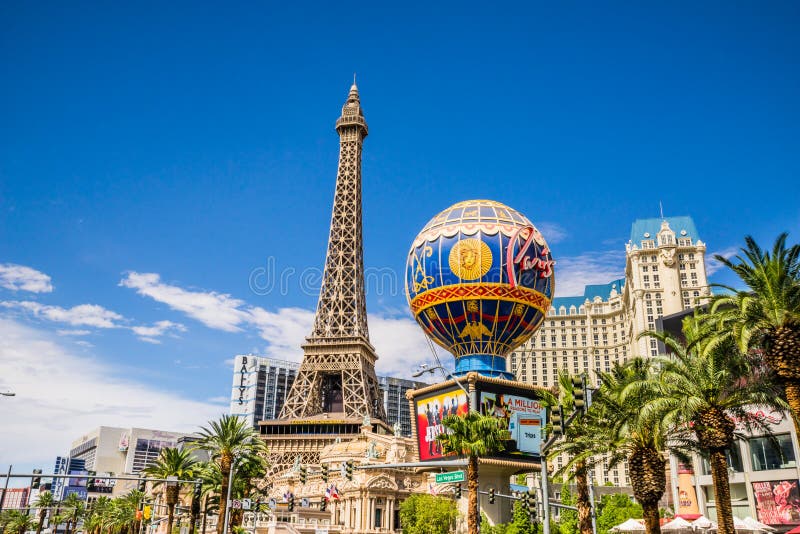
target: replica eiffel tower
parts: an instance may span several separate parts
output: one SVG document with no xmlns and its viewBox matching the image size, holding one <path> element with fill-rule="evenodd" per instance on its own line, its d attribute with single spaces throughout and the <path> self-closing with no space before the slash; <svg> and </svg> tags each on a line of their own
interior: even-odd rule
<svg viewBox="0 0 800 534">
<path fill-rule="evenodd" d="M 261 432 L 270 450 L 271 473 L 275 473 L 298 464 L 319 464 L 319 450 L 336 440 L 358 434 L 368 426 L 370 431 L 389 432 L 375 369 L 376 353 L 369 340 L 364 282 L 361 191 L 361 164 L 362 148 L 368 129 L 361 107 L 357 86 L 354 81 L 335 127 L 340 138 L 340 154 L 325 268 L 312 332 L 303 346 L 304 354 L 298 373 L 277 420 L 261 421 Z"/>
</svg>

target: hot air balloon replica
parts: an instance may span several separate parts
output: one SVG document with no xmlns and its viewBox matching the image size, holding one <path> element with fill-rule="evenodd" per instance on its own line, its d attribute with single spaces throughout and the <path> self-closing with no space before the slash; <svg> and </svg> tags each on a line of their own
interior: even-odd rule
<svg viewBox="0 0 800 534">
<path fill-rule="evenodd" d="M 473 200 L 458 203 L 437 214 L 422 230 L 413 242 L 407 258 L 405 280 L 407 297 L 413 315 L 428 336 L 455 356 L 456 362 L 454 375 L 461 376 L 473 371 L 485 376 L 514 379 L 506 370 L 506 356 L 530 338 L 540 326 L 550 305 L 554 293 L 553 259 L 544 237 L 524 215 L 502 203 L 486 200 Z"/>
<path fill-rule="evenodd" d="M 507 370 L 506 357 L 515 349 L 531 338 L 543 321 L 554 295 L 554 260 L 545 239 L 527 217 L 502 203 L 488 200 L 470 200 L 453 205 L 435 216 L 414 239 L 407 257 L 405 276 L 406 295 L 413 315 L 428 337 L 455 356 L 455 368 L 446 381 L 409 393 L 416 416 L 415 435 L 421 462 L 442 459 L 435 437 L 445 430 L 440 421 L 447 415 L 461 415 L 472 409 L 501 418 L 507 426 L 510 437 L 503 452 L 497 455 L 511 471 L 529 468 L 540 459 L 542 434 L 546 421 L 546 409 L 540 404 L 541 388 L 520 382 Z"/>
</svg>

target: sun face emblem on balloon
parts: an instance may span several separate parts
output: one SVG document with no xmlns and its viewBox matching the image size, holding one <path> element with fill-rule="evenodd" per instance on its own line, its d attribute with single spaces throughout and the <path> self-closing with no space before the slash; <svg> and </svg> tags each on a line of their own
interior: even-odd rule
<svg viewBox="0 0 800 534">
<path fill-rule="evenodd" d="M 492 253 L 487 244 L 478 239 L 471 238 L 460 241 L 454 245 L 449 254 L 449 265 L 452 272 L 460 278 L 466 280 L 473 280 L 478 279 L 485 275 L 491 267 L 492 263 Z"/>
</svg>

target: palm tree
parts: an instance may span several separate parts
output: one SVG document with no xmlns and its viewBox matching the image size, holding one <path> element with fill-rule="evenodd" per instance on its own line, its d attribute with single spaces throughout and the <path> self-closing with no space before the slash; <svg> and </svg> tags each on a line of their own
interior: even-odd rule
<svg viewBox="0 0 800 534">
<path fill-rule="evenodd" d="M 66 522 L 66 516 L 61 513 L 57 513 L 50 516 L 50 525 L 52 528 L 52 533 L 55 534 L 57 533 L 59 525 Z"/>
<path fill-rule="evenodd" d="M 33 518 L 26 513 L 16 510 L 10 510 L 7 516 L 7 522 L 5 532 L 11 534 L 24 534 L 29 530 L 35 529 L 35 523 Z"/>
<path fill-rule="evenodd" d="M 41 534 L 46 516 L 50 508 L 55 505 L 55 499 L 50 491 L 42 491 L 38 496 L 33 505 L 39 510 L 39 519 L 36 530 L 36 534 Z"/>
<path fill-rule="evenodd" d="M 508 432 L 502 425 L 499 419 L 489 415 L 483 415 L 474 410 L 463 416 L 449 415 L 443 419 L 442 423 L 447 430 L 436 437 L 441 446 L 443 455 L 453 453 L 467 457 L 468 513 L 468 524 L 469 534 L 477 534 L 479 529 L 478 498 L 478 457 L 488 455 L 504 450 L 503 441 L 507 438 Z"/>
<path fill-rule="evenodd" d="M 70 493 L 62 502 L 61 504 L 63 508 L 62 515 L 66 522 L 66 530 L 65 534 L 69 534 L 75 531 L 78 523 L 83 517 L 86 511 L 86 507 L 84 501 L 75 493 Z"/>
<path fill-rule="evenodd" d="M 198 462 L 192 455 L 191 451 L 184 449 L 166 448 L 161 451 L 159 458 L 151 465 L 144 469 L 143 473 L 154 478 L 165 479 L 169 477 L 176 477 L 180 479 L 189 479 L 194 477 Z M 167 482 L 165 494 L 165 499 L 168 510 L 167 534 L 172 534 L 172 529 L 174 518 L 174 510 L 179 499 L 180 483 L 171 484 Z M 163 482 L 158 481 L 154 483 L 154 487 L 160 486 Z"/>
<path fill-rule="evenodd" d="M 650 360 L 635 358 L 623 364 L 615 364 L 611 372 L 600 374 L 601 387 L 593 398 L 592 408 L 587 416 L 592 422 L 594 440 L 602 452 L 606 453 L 609 468 L 627 459 L 634 497 L 642 505 L 646 534 L 660 534 L 658 503 L 666 490 L 665 455 L 671 434 L 670 428 L 664 425 L 662 420 L 645 418 L 641 408 L 652 401 L 657 393 L 653 385 L 657 379 L 657 371 Z M 671 443 L 677 448 L 678 443 Z"/>
<path fill-rule="evenodd" d="M 576 507 L 578 511 L 578 529 L 583 534 L 592 534 L 591 506 L 588 476 L 591 469 L 600 461 L 597 450 L 598 444 L 594 438 L 598 434 L 590 426 L 583 416 L 579 415 L 566 430 L 563 440 L 553 445 L 547 453 L 549 458 L 564 454 L 568 454 L 568 459 L 563 467 L 555 472 L 555 476 L 562 476 L 569 480 L 574 480 L 576 485 Z M 561 370 L 558 376 L 559 388 L 558 399 L 546 396 L 542 401 L 550 407 L 560 403 L 567 412 L 572 412 L 574 405 L 574 388 L 571 375 L 566 370 Z"/>
<path fill-rule="evenodd" d="M 721 327 L 721 335 L 732 335 L 743 353 L 754 348 L 763 350 L 765 362 L 777 375 L 783 385 L 786 397 L 793 414 L 796 431 L 800 435 L 800 335 L 800 243 L 786 248 L 787 233 L 783 233 L 776 240 L 771 252 L 762 250 L 750 235 L 745 238 L 746 246 L 736 258 L 736 263 L 716 254 L 715 258 L 735 272 L 747 287 L 747 291 L 738 291 L 726 286 L 721 286 L 732 293 L 715 297 L 712 306 L 713 317 Z"/>
<path fill-rule="evenodd" d="M 749 430 L 754 428 L 769 434 L 768 425 L 761 419 L 750 417 L 747 409 L 756 406 L 767 409 L 782 410 L 786 408 L 779 389 L 765 372 L 740 352 L 730 338 L 711 337 L 710 323 L 699 315 L 685 318 L 682 329 L 685 343 L 669 332 L 646 332 L 644 335 L 660 340 L 668 349 L 670 356 L 654 358 L 654 363 L 661 367 L 658 383 L 647 387 L 655 387 L 655 396 L 642 408 L 642 418 L 650 421 L 661 419 L 670 427 L 676 440 L 693 440 L 697 447 L 708 455 L 716 497 L 719 534 L 734 534 L 726 451 L 734 444 L 736 420 Z"/>
<path fill-rule="evenodd" d="M 223 415 L 219 420 L 209 422 L 209 428 L 202 427 L 200 433 L 201 439 L 197 442 L 197 446 L 209 452 L 212 461 L 218 465 L 221 474 L 220 499 L 221 503 L 225 500 L 230 482 L 229 478 L 231 467 L 237 458 L 253 458 L 266 454 L 266 445 L 255 433 L 245 420 L 235 416 Z M 220 520 L 217 525 L 217 534 L 222 534 L 224 529 L 224 506 L 220 506 Z"/>
</svg>

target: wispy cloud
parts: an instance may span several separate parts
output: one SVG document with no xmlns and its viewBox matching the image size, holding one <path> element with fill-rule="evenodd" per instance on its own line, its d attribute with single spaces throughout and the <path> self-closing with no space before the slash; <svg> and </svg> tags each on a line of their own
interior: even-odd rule
<svg viewBox="0 0 800 534">
<path fill-rule="evenodd" d="M 119 284 L 134 289 L 140 294 L 167 305 L 173 309 L 179 311 L 211 328 L 228 332 L 253 331 L 268 343 L 265 348 L 257 352 L 264 356 L 298 362 L 302 356 L 301 345 L 312 330 L 314 314 L 311 310 L 299 308 L 283 308 L 273 311 L 250 305 L 231 295 L 213 291 L 189 290 L 162 282 L 159 274 L 128 272 Z M 379 356 L 377 367 L 379 372 L 399 376 L 409 376 L 413 366 L 431 359 L 430 350 L 420 329 L 411 318 L 372 314 L 368 318 L 372 342 L 375 346 Z"/>
<path fill-rule="evenodd" d="M 130 329 L 143 341 L 154 344 L 159 344 L 162 342 L 158 338 L 170 332 L 185 332 L 186 328 L 184 325 L 166 320 L 162 320 L 157 322 L 151 326 L 134 326 Z"/>
<path fill-rule="evenodd" d="M 67 308 L 30 301 L 2 301 L 0 304 L 3 308 L 20 310 L 31 314 L 35 317 L 49 321 L 68 324 L 74 326 L 91 327 L 101 329 L 130 329 L 142 341 L 154 344 L 162 343 L 158 338 L 168 333 L 186 332 L 186 326 L 166 320 L 156 322 L 150 326 L 143 325 L 129 326 L 130 321 L 120 314 L 95 304 L 82 304 Z M 59 329 L 55 332 L 61 336 L 83 336 L 90 335 L 93 331 L 86 329 Z"/>
<path fill-rule="evenodd" d="M 35 269 L 26 266 L 8 263 L 0 264 L 0 287 L 16 291 L 21 290 L 36 293 L 48 293 L 53 291 L 53 286 L 51 282 L 51 277 Z"/>
<path fill-rule="evenodd" d="M 3 363 L 3 371 L 0 377 L 0 390 L 11 389 L 17 395 L 0 402 L 0 418 L 3 422 L 3 438 L 0 442 L 0 457 L 15 459 L 15 467 L 52 465 L 53 456 L 67 452 L 72 441 L 82 433 L 101 425 L 124 427 L 128 426 L 166 430 L 191 432 L 226 410 L 221 405 L 187 399 L 170 391 L 165 391 L 118 376 L 112 367 L 99 363 L 97 355 L 81 356 L 60 344 L 58 338 L 10 319 L 0 318 L 0 359 Z"/>
<path fill-rule="evenodd" d="M 535 225 L 549 245 L 555 244 L 561 242 L 568 237 L 568 233 L 566 229 L 557 223 L 545 221 Z"/>
<path fill-rule="evenodd" d="M 86 336 L 92 333 L 90 330 L 76 329 L 59 329 L 55 332 L 61 336 Z"/>
<path fill-rule="evenodd" d="M 36 316 L 50 321 L 66 323 L 75 326 L 88 326 L 107 329 L 112 328 L 121 328 L 124 317 L 117 313 L 98 305 L 90 304 L 83 304 L 68 308 L 63 308 L 58 306 L 44 305 L 40 303 L 31 301 L 2 301 L 0 305 L 11 309 L 21 309 L 29 312 Z"/>
<path fill-rule="evenodd" d="M 162 282 L 159 275 L 155 273 L 146 273 L 128 272 L 118 285 L 125 287 L 135 289 L 138 294 L 149 297 L 159 302 L 166 304 L 174 310 L 180 311 L 212 328 L 230 332 L 238 332 L 242 330 L 241 325 L 252 321 L 252 317 L 246 309 L 246 303 L 227 294 L 210 291 L 192 291 Z"/>
<path fill-rule="evenodd" d="M 731 258 L 741 251 L 738 247 L 733 246 L 712 253 L 707 256 L 706 269 L 707 276 L 710 276 L 722 269 L 724 264 L 716 260 L 714 256 L 719 255 L 727 259 Z"/>
<path fill-rule="evenodd" d="M 585 286 L 592 284 L 605 284 L 624 275 L 625 263 L 625 250 L 614 249 L 612 250 L 586 253 L 581 255 L 556 258 L 557 262 L 555 267 L 556 291 L 556 296 L 578 296 L 583 295 Z"/>
</svg>

